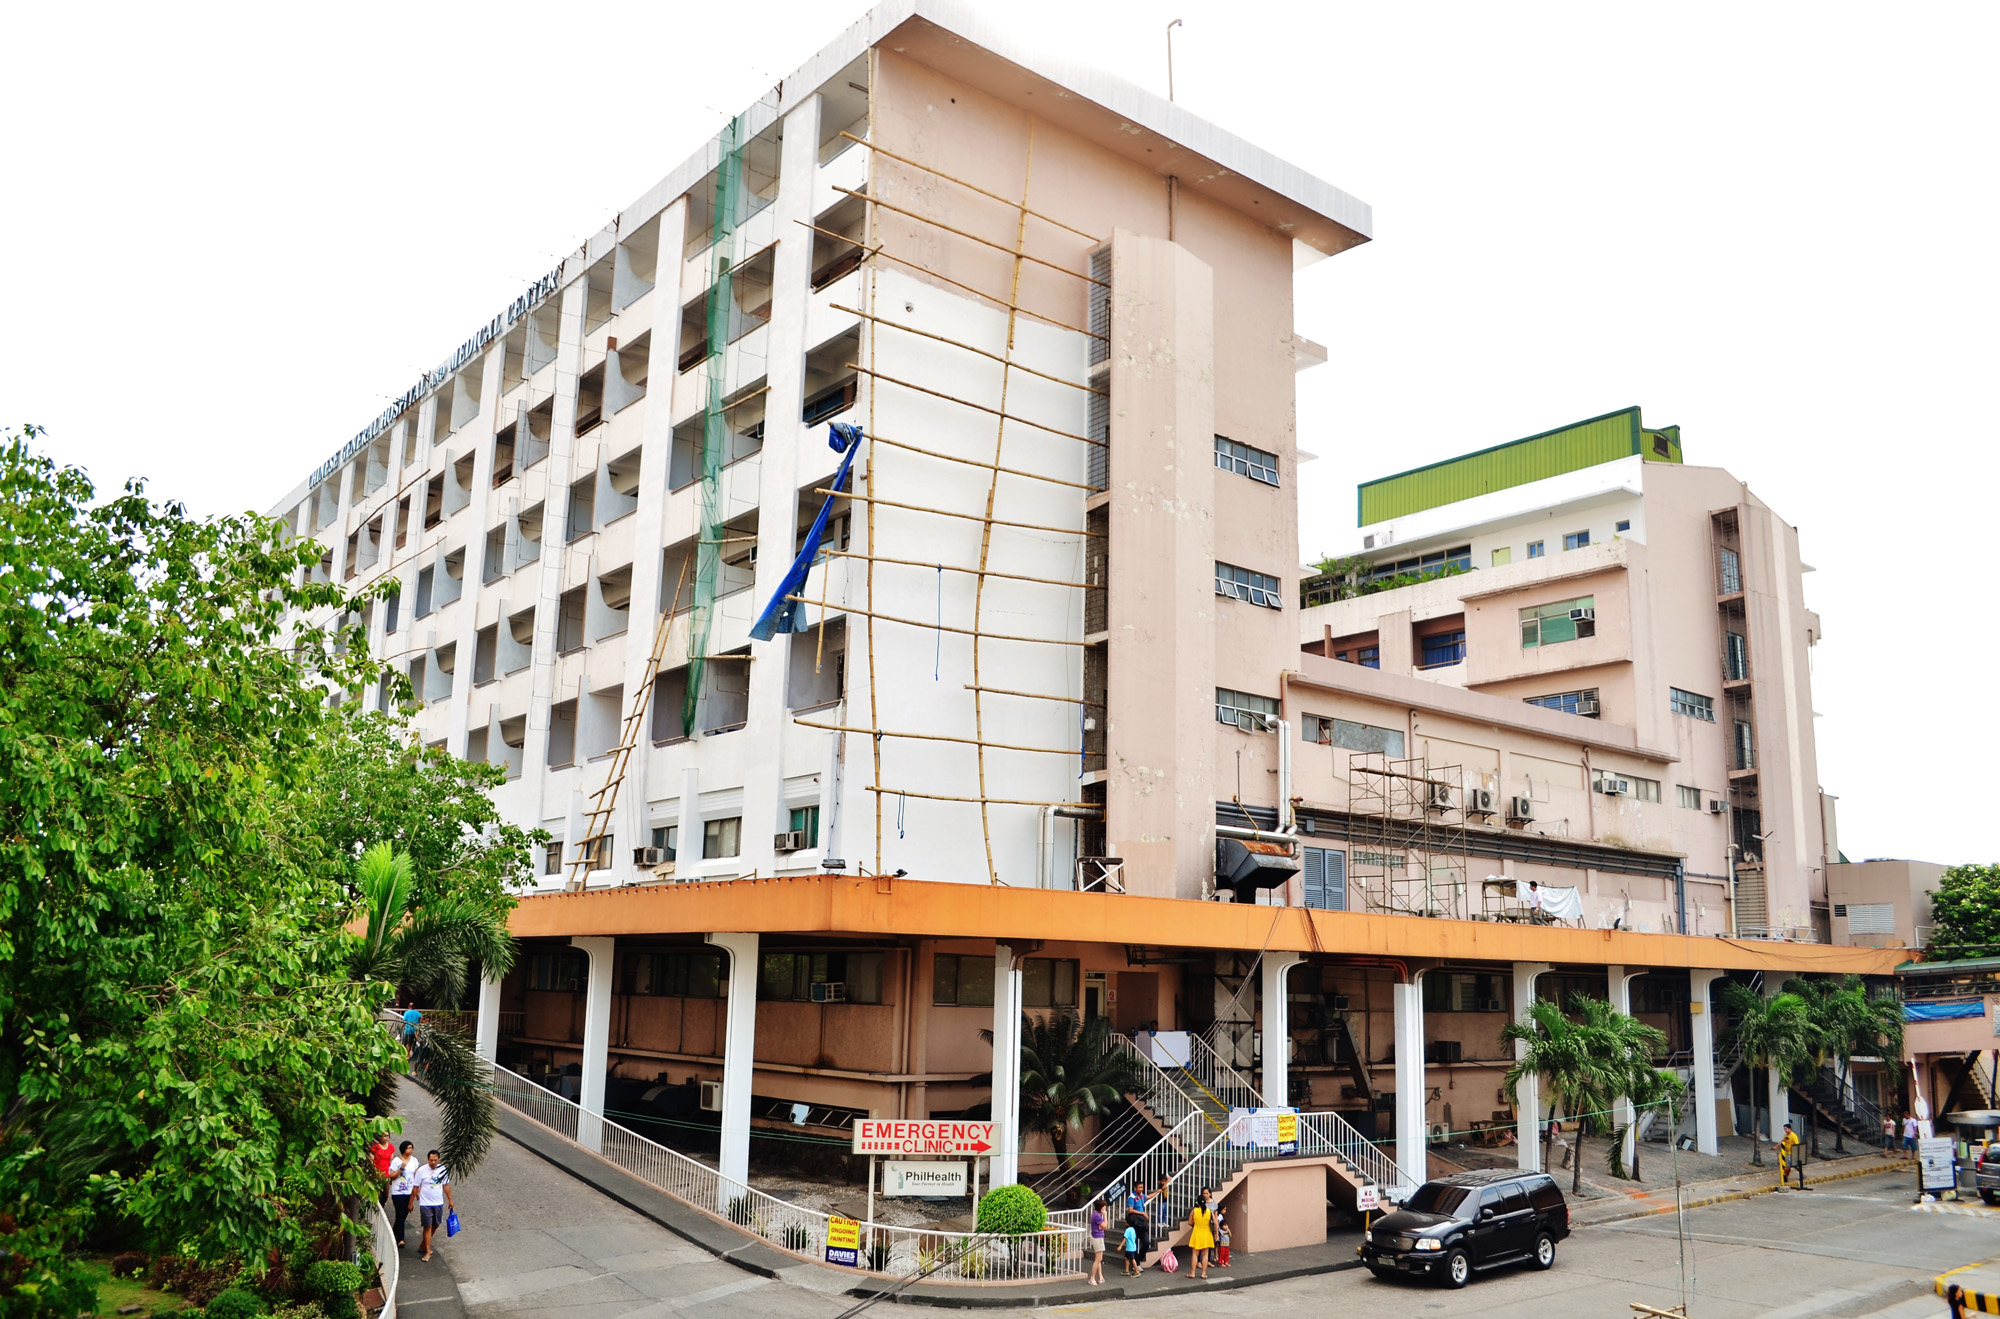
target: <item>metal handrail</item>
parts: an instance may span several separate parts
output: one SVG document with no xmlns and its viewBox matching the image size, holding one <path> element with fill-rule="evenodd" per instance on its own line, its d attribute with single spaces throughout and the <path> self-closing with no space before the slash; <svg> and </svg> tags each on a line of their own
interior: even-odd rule
<svg viewBox="0 0 2000 1319">
<path fill-rule="evenodd" d="M 1299 1114 L 1299 1155 L 1334 1155 L 1346 1162 L 1370 1183 L 1379 1187 L 1392 1199 L 1400 1200 L 1416 1189 L 1396 1162 L 1371 1140 L 1363 1135 L 1336 1112 Z"/>
<path fill-rule="evenodd" d="M 383 1282 L 384 1301 L 375 1319 L 395 1319 L 400 1272 L 400 1252 L 397 1248 L 393 1228 L 383 1207 L 377 1203 L 373 1228 L 373 1251 Z"/>
<path fill-rule="evenodd" d="M 1227 1107 L 1262 1107 L 1263 1100 L 1259 1090 L 1224 1060 L 1201 1036 L 1190 1033 L 1189 1038 L 1193 1046 L 1190 1052 L 1190 1066 L 1186 1069 L 1208 1095 Z"/>
<path fill-rule="evenodd" d="M 1200 1115 L 1219 1127 L 1172 1079 L 1165 1071 L 1138 1049 L 1130 1038 L 1121 1034 L 1112 1034 L 1109 1038 L 1110 1049 L 1131 1059 L 1151 1081 L 1142 1097 L 1168 1129 L 1176 1128 L 1190 1115 Z"/>
<path fill-rule="evenodd" d="M 567 1100 L 502 1067 L 492 1066 L 495 1098 L 524 1116 L 693 1208 L 761 1238 L 774 1248 L 816 1263 L 824 1261 L 830 1214 L 772 1197 Z M 935 1282 L 985 1284 L 1080 1276 L 1087 1267 L 1085 1228 L 1065 1224 L 1014 1238 L 869 1223 L 861 1228 L 861 1271 L 905 1277 L 922 1272 Z"/>
</svg>

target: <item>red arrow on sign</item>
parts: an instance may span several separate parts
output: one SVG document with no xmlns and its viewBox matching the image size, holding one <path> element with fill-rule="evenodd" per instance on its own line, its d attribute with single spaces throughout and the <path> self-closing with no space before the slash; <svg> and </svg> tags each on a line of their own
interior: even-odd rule
<svg viewBox="0 0 2000 1319">
<path fill-rule="evenodd" d="M 977 1153 L 988 1152 L 992 1147 L 988 1144 L 984 1142 L 971 1144 L 966 1147 L 968 1152 Z"/>
</svg>

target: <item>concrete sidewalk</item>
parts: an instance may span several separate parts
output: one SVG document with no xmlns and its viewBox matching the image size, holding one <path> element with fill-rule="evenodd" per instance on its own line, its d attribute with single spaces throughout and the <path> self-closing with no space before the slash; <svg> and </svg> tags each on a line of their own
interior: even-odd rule
<svg viewBox="0 0 2000 1319">
<path fill-rule="evenodd" d="M 1571 1202 L 1571 1221 L 1574 1226 L 1590 1226 L 1676 1211 L 1675 1188 L 1666 1185 L 1619 1196 Z M 1734 1177 L 1708 1180 L 1684 1186 L 1685 1207 L 1691 1209 L 1778 1191 L 1776 1169 L 1747 1172 Z M 1893 1171 L 1914 1170 L 1914 1162 L 1900 1155 L 1870 1154 L 1808 1165 L 1806 1176 L 1808 1188 Z"/>
<path fill-rule="evenodd" d="M 1935 1291 L 1938 1296 L 1944 1296 L 1948 1285 L 1956 1284 L 1964 1289 L 1967 1312 L 2000 1315 L 2000 1258 L 1981 1264 L 1972 1265 L 1949 1271 L 1937 1277 L 1935 1281 Z"/>
</svg>

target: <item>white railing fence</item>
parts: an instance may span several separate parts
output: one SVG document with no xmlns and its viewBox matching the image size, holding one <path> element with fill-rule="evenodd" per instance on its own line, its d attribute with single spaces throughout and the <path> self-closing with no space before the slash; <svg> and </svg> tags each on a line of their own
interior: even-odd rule
<svg viewBox="0 0 2000 1319">
<path fill-rule="evenodd" d="M 697 1210 L 723 1219 L 785 1252 L 824 1263 L 830 1215 L 783 1200 L 721 1176 L 719 1171 L 583 1109 L 506 1069 L 493 1068 L 495 1097 L 521 1114 Z M 977 1284 L 1006 1283 L 1081 1275 L 1088 1267 L 1084 1221 L 1069 1222 L 1070 1214 L 1040 1233 L 1011 1238 L 870 1223 L 861 1226 L 861 1270 L 903 1277 L 930 1269 L 927 1281 Z"/>
<path fill-rule="evenodd" d="M 1385 1195 L 1398 1199 L 1417 1189 L 1405 1177 L 1395 1160 L 1334 1111 L 1299 1114 L 1299 1155 L 1305 1157 L 1338 1156 L 1355 1169 L 1367 1182 L 1380 1188 Z"/>
<path fill-rule="evenodd" d="M 384 1302 L 377 1315 L 377 1319 L 395 1319 L 400 1269 L 400 1252 L 397 1247 L 392 1225 L 382 1206 L 377 1203 L 373 1224 L 373 1251 L 380 1273 Z"/>
<path fill-rule="evenodd" d="M 1188 1065 L 1183 1069 L 1204 1091 L 1227 1107 L 1257 1108 L 1263 1103 L 1259 1090 L 1223 1059 L 1202 1036 L 1190 1033 L 1188 1037 L 1191 1045 Z"/>
</svg>

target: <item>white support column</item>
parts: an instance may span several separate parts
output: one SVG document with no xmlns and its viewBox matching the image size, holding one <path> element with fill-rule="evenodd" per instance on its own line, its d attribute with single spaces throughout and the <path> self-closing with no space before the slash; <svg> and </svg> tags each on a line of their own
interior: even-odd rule
<svg viewBox="0 0 2000 1319">
<path fill-rule="evenodd" d="M 1784 1126 L 1790 1120 L 1789 1095 L 1789 1086 L 1776 1068 L 1767 1069 L 1767 1109 L 1769 1116 L 1769 1139 L 1774 1143 L 1781 1139 Z M 1767 976 L 1763 984 L 1763 994 L 1766 999 L 1774 998 L 1783 992 L 1783 982 Z"/>
<path fill-rule="evenodd" d="M 1415 972 L 1410 983 L 1393 985 L 1394 1032 L 1396 1161 L 1407 1183 L 1420 1185 L 1427 1180 L 1426 1126 L 1427 1086 L 1425 1070 L 1424 1015 L 1421 981 L 1423 972 Z"/>
<path fill-rule="evenodd" d="M 1020 1139 L 1020 1065 L 1023 962 L 1009 943 L 997 942 L 995 951 L 993 1025 L 992 1116 L 995 1127 L 994 1150 L 990 1165 L 989 1188 L 1017 1183 Z"/>
<path fill-rule="evenodd" d="M 608 1069 L 608 1044 L 615 940 L 609 937 L 572 937 L 572 945 L 588 953 L 579 1103 L 584 1112 L 579 1119 L 578 1142 L 591 1150 L 601 1149 L 601 1126 Z"/>
<path fill-rule="evenodd" d="M 1261 1090 L 1265 1106 L 1283 1107 L 1288 1105 L 1288 1071 L 1290 1050 L 1288 977 L 1291 969 L 1306 960 L 1300 954 L 1267 952 L 1261 964 L 1262 1022 L 1262 1065 Z"/>
<path fill-rule="evenodd" d="M 1631 1011 L 1631 984 L 1643 971 L 1628 972 L 1623 965 L 1609 965 L 1607 969 L 1607 984 L 1611 1005 L 1616 1012 L 1629 1015 Z M 1623 1126 L 1622 1156 L 1623 1166 L 1629 1170 L 1635 1155 L 1637 1112 L 1629 1096 L 1619 1096 L 1616 1103 L 1619 1125 Z"/>
<path fill-rule="evenodd" d="M 756 999 L 759 964 L 759 935 L 755 933 L 710 933 L 705 941 L 726 951 L 729 959 L 726 1006 L 726 1031 L 723 1050 L 722 1106 L 720 1128 L 718 1210 L 727 1212 L 729 1200 L 747 1191 L 751 1096 L 754 1074 Z"/>
<path fill-rule="evenodd" d="M 1522 1077 L 1517 1087 L 1517 1164 L 1522 1170 L 1541 1171 L 1541 1149 L 1540 1132 L 1543 1116 L 1539 1090 L 1539 1076 L 1530 1075 Z M 1513 965 L 1513 1017 L 1517 1022 L 1525 1019 L 1529 1008 L 1535 1000 L 1535 981 L 1550 969 L 1550 964 L 1518 962 Z M 1525 1054 L 1525 1042 L 1516 1041 L 1515 1054 L 1517 1059 Z"/>
<path fill-rule="evenodd" d="M 1715 1009 L 1711 993 L 1712 982 L 1724 978 L 1723 970 L 1690 970 L 1689 1004 L 1691 1027 L 1692 1081 L 1692 1102 L 1696 1124 L 1697 1152 L 1712 1156 L 1719 1154 L 1716 1112 L 1714 1015 Z"/>
<path fill-rule="evenodd" d="M 490 1063 L 496 1060 L 503 984 L 500 979 L 485 975 L 482 979 L 476 1026 L 475 1050 L 478 1056 Z"/>
</svg>

